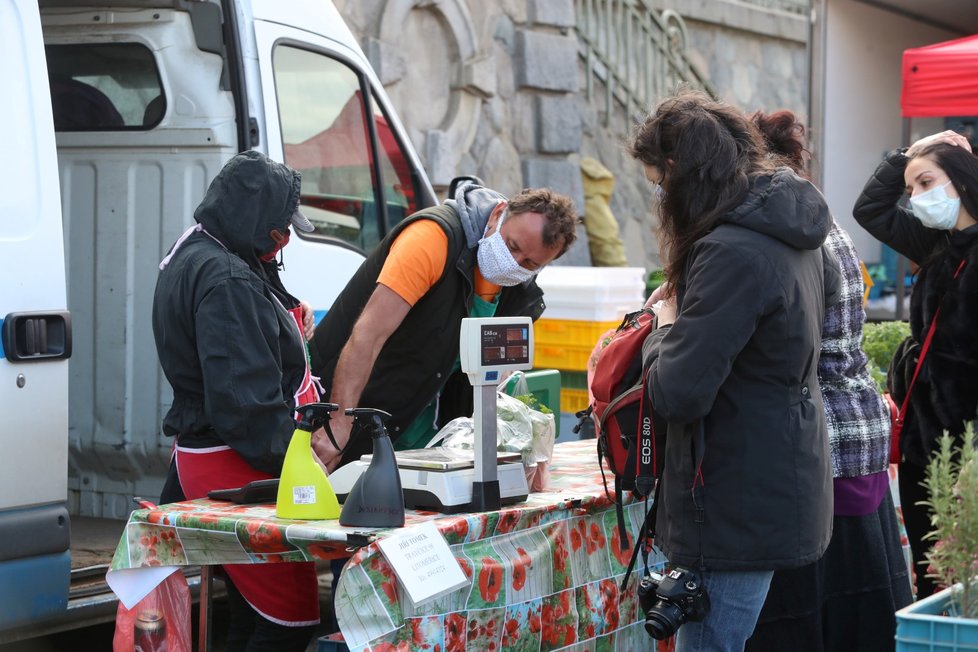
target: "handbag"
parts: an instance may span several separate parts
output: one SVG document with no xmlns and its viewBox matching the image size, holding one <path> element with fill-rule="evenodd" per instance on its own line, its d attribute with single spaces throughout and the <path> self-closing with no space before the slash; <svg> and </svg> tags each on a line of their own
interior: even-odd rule
<svg viewBox="0 0 978 652">
<path fill-rule="evenodd" d="M 941 306 L 939 305 L 934 314 L 924 341 L 920 348 L 919 356 L 912 376 L 909 382 L 900 409 L 894 414 L 895 403 L 889 395 L 885 395 L 891 407 L 891 434 L 890 463 L 900 463 L 900 438 L 911 394 L 932 341 L 936 329 L 936 325 Z M 909 355 L 913 355 L 916 344 L 909 336 L 897 349 L 894 359 L 902 359 Z M 961 260 L 953 278 L 956 279 L 965 265 L 965 260 Z M 892 379 L 890 383 L 892 391 Z"/>
</svg>

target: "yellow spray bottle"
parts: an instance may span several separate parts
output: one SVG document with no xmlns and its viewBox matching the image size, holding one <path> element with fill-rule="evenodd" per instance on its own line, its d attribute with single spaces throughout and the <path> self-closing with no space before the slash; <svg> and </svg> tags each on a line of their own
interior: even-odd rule
<svg viewBox="0 0 978 652">
<path fill-rule="evenodd" d="M 322 466 L 314 459 L 311 446 L 311 433 L 320 427 L 328 427 L 331 412 L 340 409 L 338 405 L 326 403 L 310 403 L 297 408 L 300 419 L 287 450 L 279 483 L 276 506 L 276 516 L 280 518 L 311 520 L 337 519 L 340 514 L 340 507 L 335 493 Z"/>
</svg>

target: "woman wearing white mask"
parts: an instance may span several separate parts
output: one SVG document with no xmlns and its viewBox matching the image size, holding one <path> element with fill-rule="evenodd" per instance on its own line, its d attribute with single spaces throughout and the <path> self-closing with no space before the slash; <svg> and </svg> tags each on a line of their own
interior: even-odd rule
<svg viewBox="0 0 978 652">
<path fill-rule="evenodd" d="M 950 130 L 921 139 L 909 148 L 891 151 L 873 174 L 855 205 L 854 217 L 872 235 L 915 263 L 919 269 L 910 302 L 911 339 L 901 346 L 891 365 L 888 386 L 897 406 L 902 405 L 917 366 L 920 348 L 934 323 L 931 345 L 912 388 L 900 440 L 902 459 L 899 473 L 901 501 L 917 575 L 918 599 L 933 592 L 934 584 L 926 575 L 926 553 L 931 543 L 923 539 L 930 527 L 927 508 L 918 504 L 927 497 L 920 483 L 938 438 L 945 429 L 959 437 L 966 423 L 975 419 L 978 408 L 978 338 L 973 337 L 978 321 L 978 183 L 978 162 L 966 138 Z M 910 209 L 898 205 L 905 192 L 909 194 Z"/>
</svg>

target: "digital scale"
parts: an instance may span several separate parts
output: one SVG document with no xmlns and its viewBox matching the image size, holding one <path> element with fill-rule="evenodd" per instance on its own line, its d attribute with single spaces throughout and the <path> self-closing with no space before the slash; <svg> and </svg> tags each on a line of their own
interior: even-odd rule
<svg viewBox="0 0 978 652">
<path fill-rule="evenodd" d="M 465 458 L 438 448 L 397 451 L 396 455 L 406 507 L 449 513 L 498 510 L 502 505 L 525 501 L 529 493 L 520 453 L 497 452 L 496 388 L 505 372 L 531 369 L 533 357 L 533 329 L 530 317 L 500 317 L 496 318 L 467 318 L 462 320 L 460 343 L 461 370 L 469 376 L 474 391 L 474 458 Z M 356 480 L 368 467 L 372 456 L 366 455 L 330 473 L 329 480 L 340 501 L 344 501 Z"/>
</svg>

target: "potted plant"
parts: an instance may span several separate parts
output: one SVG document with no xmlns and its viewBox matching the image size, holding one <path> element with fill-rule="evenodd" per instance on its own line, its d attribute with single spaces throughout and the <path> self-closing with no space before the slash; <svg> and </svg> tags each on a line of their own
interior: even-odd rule
<svg viewBox="0 0 978 652">
<path fill-rule="evenodd" d="M 933 530 L 927 537 L 936 542 L 928 556 L 930 577 L 948 588 L 897 612 L 897 650 L 978 650 L 978 453 L 975 449 L 975 437 L 973 425 L 969 423 L 958 447 L 946 432 L 940 440 L 940 447 L 928 466 L 925 483 L 929 498 L 926 504 L 931 509 Z"/>
</svg>

